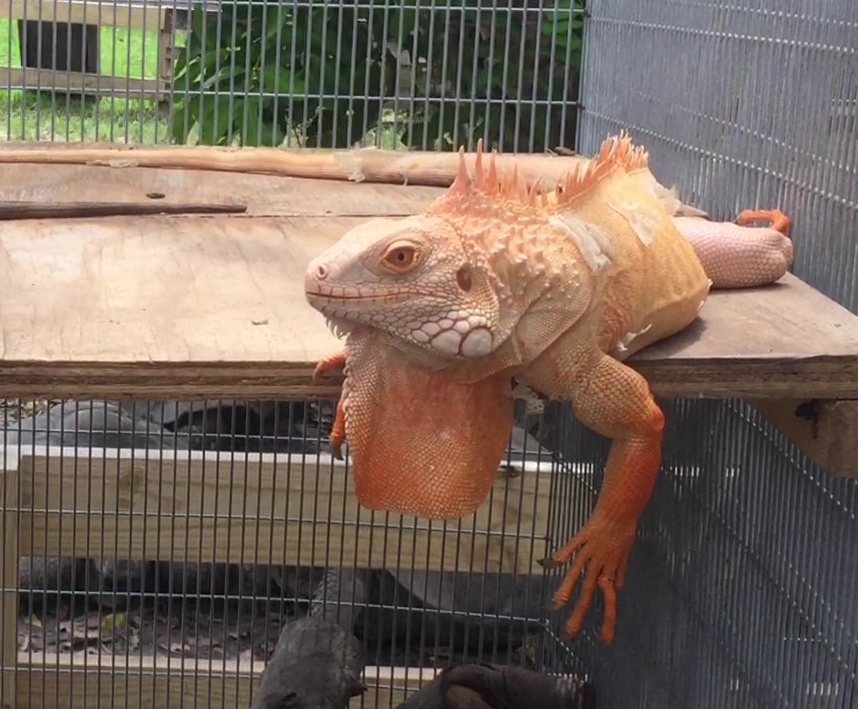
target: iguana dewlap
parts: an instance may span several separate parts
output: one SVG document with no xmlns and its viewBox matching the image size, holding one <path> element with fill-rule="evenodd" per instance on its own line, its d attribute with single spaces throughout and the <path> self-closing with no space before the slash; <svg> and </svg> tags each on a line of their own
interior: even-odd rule
<svg viewBox="0 0 858 709">
<path fill-rule="evenodd" d="M 605 595 L 604 641 L 612 639 L 616 612 L 616 588 L 620 588 L 639 517 L 648 502 L 660 465 L 664 417 L 643 377 L 621 362 L 642 347 L 686 328 L 697 316 L 713 283 L 695 249 L 702 245 L 706 262 L 726 271 L 726 286 L 778 280 L 793 259 L 790 241 L 771 229 L 724 231 L 718 244 L 716 224 L 692 217 L 687 239 L 663 199 L 647 180 L 647 153 L 624 136 L 606 140 L 595 158 L 574 169 L 562 184 L 545 190 L 527 190 L 515 174 L 497 176 L 493 159 L 486 170 L 479 155 L 472 182 L 463 163 L 457 181 L 420 216 L 373 220 L 354 229 L 309 265 L 304 279 L 307 299 L 346 340 L 345 352 L 319 364 L 318 372 L 345 363 L 346 378 L 332 436 L 333 446 L 348 438 L 358 502 L 368 507 L 432 518 L 460 517 L 475 510 L 491 489 L 512 423 L 512 386 L 514 379 L 548 397 L 569 401 L 581 423 L 612 440 L 603 485 L 591 516 L 576 536 L 552 556 L 553 563 L 575 562 L 553 598 L 557 607 L 567 604 L 576 580 L 586 568 L 582 592 L 566 628 L 577 633 L 597 585 Z"/>
</svg>

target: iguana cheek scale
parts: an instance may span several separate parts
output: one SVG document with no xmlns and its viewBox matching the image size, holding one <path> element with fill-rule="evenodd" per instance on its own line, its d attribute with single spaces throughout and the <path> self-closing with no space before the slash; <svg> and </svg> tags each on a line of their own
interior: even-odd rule
<svg viewBox="0 0 858 709">
<path fill-rule="evenodd" d="M 357 499 L 366 507 L 437 519 L 461 517 L 474 511 L 490 491 L 512 427 L 512 383 L 521 383 L 548 397 L 568 401 L 581 423 L 612 440 L 599 500 L 584 527 L 544 565 L 573 564 L 553 597 L 553 606 L 565 606 L 583 573 L 582 591 L 565 628 L 575 635 L 598 587 L 606 600 L 601 639 L 611 642 L 616 618 L 616 589 L 621 587 L 640 515 L 648 503 L 660 467 L 664 417 L 643 377 L 622 362 L 643 347 L 685 329 L 697 316 L 711 288 L 757 285 L 778 280 L 792 262 L 792 242 L 776 230 L 727 225 L 679 214 L 679 199 L 655 181 L 648 169 L 646 151 L 622 135 L 605 140 L 596 158 L 578 164 L 557 186 L 527 188 L 517 173 L 498 175 L 493 157 L 485 169 L 480 145 L 472 181 L 462 158 L 458 177 L 446 193 L 416 217 L 372 220 L 350 231 L 309 265 L 304 282 L 308 302 L 327 317 L 335 333 L 346 337 L 344 351 L 320 363 L 318 373 L 343 364 L 346 377 L 331 438 L 335 453 L 344 437 L 348 439 Z M 779 213 L 746 213 L 745 222 L 769 216 L 784 230 L 789 222 Z"/>
</svg>

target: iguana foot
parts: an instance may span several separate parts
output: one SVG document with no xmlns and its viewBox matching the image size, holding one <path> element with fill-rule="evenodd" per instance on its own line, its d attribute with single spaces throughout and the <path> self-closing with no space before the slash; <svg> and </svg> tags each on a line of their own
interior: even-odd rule
<svg viewBox="0 0 858 709">
<path fill-rule="evenodd" d="M 316 366 L 311 379 L 315 382 L 320 378 L 335 370 L 341 369 L 345 366 L 346 360 L 345 350 L 328 356 L 319 361 Z"/>
<path fill-rule="evenodd" d="M 544 568 L 554 568 L 567 563 L 575 556 L 574 564 L 567 573 L 548 605 L 548 610 L 558 610 L 568 604 L 574 587 L 586 567 L 580 596 L 565 626 L 565 631 L 571 638 L 579 632 L 597 587 L 601 590 L 605 602 L 603 622 L 599 638 L 606 644 L 613 640 L 617 614 L 617 590 L 623 586 L 626 567 L 634 539 L 636 525 L 634 520 L 621 521 L 594 514 L 573 539 L 546 559 L 539 562 Z"/>
<path fill-rule="evenodd" d="M 769 221 L 769 227 L 785 235 L 788 233 L 791 223 L 790 219 L 784 213 L 777 209 L 769 210 L 752 210 L 748 209 L 739 213 L 735 221 L 739 226 L 746 226 L 758 221 Z"/>
</svg>

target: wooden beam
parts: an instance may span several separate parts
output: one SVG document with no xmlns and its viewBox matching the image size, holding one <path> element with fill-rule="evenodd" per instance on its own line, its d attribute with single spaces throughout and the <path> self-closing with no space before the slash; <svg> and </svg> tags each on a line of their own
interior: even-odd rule
<svg viewBox="0 0 858 709">
<path fill-rule="evenodd" d="M 169 658 L 114 657 L 77 652 L 66 654 L 42 653 L 32 655 L 25 653 L 18 653 L 18 677 L 22 690 L 17 709 L 87 709 L 112 706 L 143 707 L 147 709 L 169 709 L 186 705 L 192 696 L 194 706 L 242 709 L 250 705 L 251 693 L 256 691 L 264 663 L 259 661 L 209 661 Z M 433 669 L 367 666 L 364 673 L 364 680 L 370 690 L 364 696 L 362 706 L 384 708 L 397 706 L 411 693 L 432 680 L 437 672 Z"/>
<path fill-rule="evenodd" d="M 804 400 L 791 398 L 787 399 L 753 399 L 748 402 L 765 418 L 788 438 L 814 462 L 831 474 L 839 477 L 858 478 L 858 456 L 855 451 L 858 446 L 858 400 Z"/>
<path fill-rule="evenodd" d="M 242 454 L 178 451 L 40 447 L 24 446 L 19 471 L 20 505 L 9 506 L 19 510 L 18 539 L 22 555 L 44 548 L 54 555 L 218 562 L 395 569 L 418 562 L 421 570 L 453 570 L 477 566 L 487 572 L 544 573 L 536 561 L 549 553 L 549 536 L 551 464 L 523 462 L 521 475 L 499 473 L 493 491 L 473 516 L 445 524 L 397 514 L 374 513 L 357 505 L 352 477 L 343 463 L 328 455 Z M 14 452 L 7 446 L 7 459 Z"/>
<path fill-rule="evenodd" d="M 146 79 L 77 72 L 59 71 L 48 69 L 0 67 L 0 84 L 3 88 L 16 89 L 50 91 L 143 99 L 162 101 L 169 95 L 169 83 L 160 78 Z"/>
<path fill-rule="evenodd" d="M 160 29 L 165 9 L 155 4 L 130 3 L 113 0 L 45 0 L 38 2 L 23 0 L 0 0 L 0 16 L 8 19 L 41 20 L 54 23 L 69 23 L 102 26 L 128 27 L 143 29 Z"/>
</svg>

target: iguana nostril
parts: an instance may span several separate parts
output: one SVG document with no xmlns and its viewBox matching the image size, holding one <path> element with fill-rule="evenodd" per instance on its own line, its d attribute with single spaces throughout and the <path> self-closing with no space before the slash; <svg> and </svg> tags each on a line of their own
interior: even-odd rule
<svg viewBox="0 0 858 709">
<path fill-rule="evenodd" d="M 328 274 L 328 269 L 324 265 L 320 264 L 316 268 L 316 278 L 322 280 L 326 278 Z"/>
</svg>

